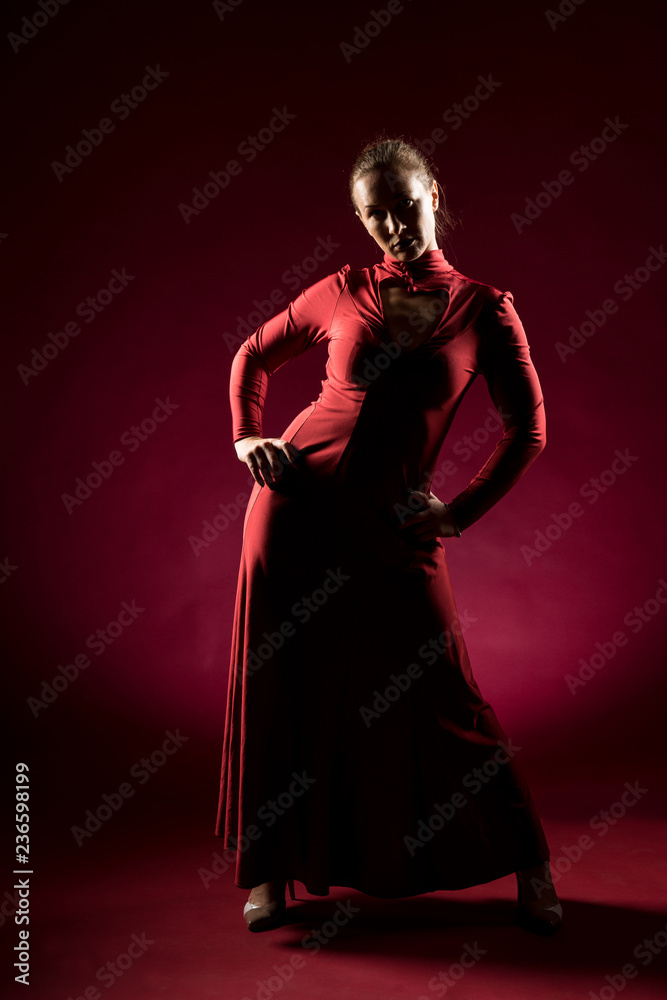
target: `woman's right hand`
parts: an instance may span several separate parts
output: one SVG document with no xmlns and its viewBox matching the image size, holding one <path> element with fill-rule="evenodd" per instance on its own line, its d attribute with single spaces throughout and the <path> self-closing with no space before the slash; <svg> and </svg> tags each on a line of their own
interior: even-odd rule
<svg viewBox="0 0 667 1000">
<path fill-rule="evenodd" d="M 261 486 L 266 485 L 270 488 L 280 481 L 287 465 L 296 466 L 299 455 L 298 449 L 289 442 L 279 438 L 265 438 L 258 436 L 251 436 L 241 439 L 235 443 L 236 452 L 239 459 L 247 464 L 256 482 Z"/>
</svg>

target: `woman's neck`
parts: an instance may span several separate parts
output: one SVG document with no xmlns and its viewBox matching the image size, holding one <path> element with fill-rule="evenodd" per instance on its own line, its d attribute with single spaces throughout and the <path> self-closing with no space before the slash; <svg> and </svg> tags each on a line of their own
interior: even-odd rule
<svg viewBox="0 0 667 1000">
<path fill-rule="evenodd" d="M 412 261 L 400 261 L 385 252 L 382 262 L 375 265 L 377 280 L 392 279 L 413 292 L 434 290 L 443 287 L 444 283 L 443 279 L 454 269 L 445 258 L 442 249 L 438 248 L 423 253 L 420 257 Z"/>
</svg>

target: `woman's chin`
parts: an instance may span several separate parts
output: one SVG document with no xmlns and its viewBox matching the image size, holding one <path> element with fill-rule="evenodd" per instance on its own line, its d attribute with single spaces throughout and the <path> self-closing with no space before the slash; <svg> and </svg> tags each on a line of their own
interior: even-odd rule
<svg viewBox="0 0 667 1000">
<path fill-rule="evenodd" d="M 387 249 L 387 253 L 401 261 L 414 261 L 420 258 L 426 251 L 427 244 L 425 240 L 414 239 L 413 242 L 403 247 L 400 247 Z"/>
</svg>

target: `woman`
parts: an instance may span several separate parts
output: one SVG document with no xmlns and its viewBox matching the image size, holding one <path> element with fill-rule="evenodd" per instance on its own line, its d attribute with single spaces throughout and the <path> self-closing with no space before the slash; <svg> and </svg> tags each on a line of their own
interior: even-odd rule
<svg viewBox="0 0 667 1000">
<path fill-rule="evenodd" d="M 442 539 L 460 537 L 512 487 L 545 445 L 544 407 L 540 386 L 511 294 L 463 276 L 447 262 L 435 239 L 451 222 L 431 166 L 414 146 L 397 139 L 367 145 L 350 172 L 350 194 L 355 212 L 384 255 L 381 263 L 358 271 L 346 266 L 308 287 L 281 313 L 271 318 L 246 340 L 233 360 L 230 391 L 235 449 L 256 480 L 247 507 L 236 603 L 216 835 L 236 854 L 236 885 L 251 891 L 243 913 L 250 930 L 274 926 L 285 911 L 285 881 L 301 880 L 311 894 L 326 895 L 333 884 L 388 898 L 473 886 L 517 872 L 520 914 L 528 928 L 546 934 L 560 926 L 562 912 L 551 880 L 547 842 L 512 746 L 473 678 L 449 577 Z M 504 425 L 502 439 L 468 487 L 445 504 L 430 489 L 440 450 L 458 405 L 476 375 L 482 373 Z M 280 438 L 262 436 L 262 415 L 269 377 L 280 365 L 325 339 L 330 348 L 321 395 L 293 419 Z"/>
</svg>

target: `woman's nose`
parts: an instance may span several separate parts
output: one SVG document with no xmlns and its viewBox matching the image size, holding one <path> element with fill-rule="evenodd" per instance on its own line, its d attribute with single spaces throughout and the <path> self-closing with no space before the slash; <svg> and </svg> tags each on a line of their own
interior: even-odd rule
<svg viewBox="0 0 667 1000">
<path fill-rule="evenodd" d="M 402 230 L 406 226 L 397 218 L 390 215 L 388 217 L 388 223 L 389 231 L 391 235 L 399 235 Z"/>
</svg>

